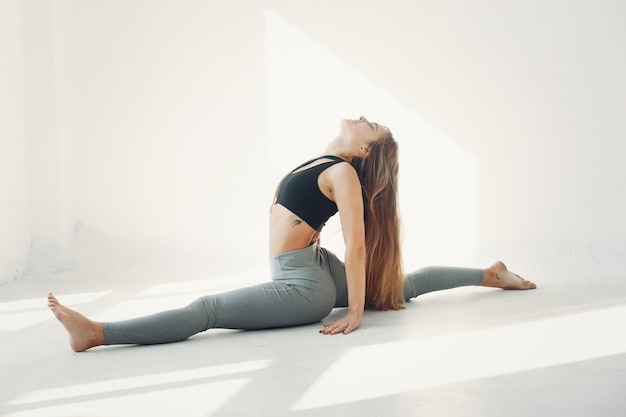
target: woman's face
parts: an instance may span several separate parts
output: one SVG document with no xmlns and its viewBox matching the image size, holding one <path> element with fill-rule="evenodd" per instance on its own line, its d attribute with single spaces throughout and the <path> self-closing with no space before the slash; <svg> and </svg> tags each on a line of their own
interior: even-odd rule
<svg viewBox="0 0 626 417">
<path fill-rule="evenodd" d="M 377 123 L 368 121 L 365 117 L 361 116 L 357 119 L 343 119 L 341 123 L 341 133 L 356 144 L 360 146 L 368 147 L 379 139 L 388 134 L 388 129 L 385 127 Z"/>
</svg>

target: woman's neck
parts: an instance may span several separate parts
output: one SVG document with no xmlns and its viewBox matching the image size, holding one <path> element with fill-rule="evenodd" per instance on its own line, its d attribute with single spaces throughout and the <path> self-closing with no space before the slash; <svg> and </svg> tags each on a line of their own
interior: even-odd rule
<svg viewBox="0 0 626 417">
<path fill-rule="evenodd" d="M 325 150 L 325 154 L 337 156 L 349 162 L 352 162 L 352 159 L 356 157 L 354 151 L 351 147 L 349 143 L 346 143 L 340 136 L 331 141 Z"/>
</svg>

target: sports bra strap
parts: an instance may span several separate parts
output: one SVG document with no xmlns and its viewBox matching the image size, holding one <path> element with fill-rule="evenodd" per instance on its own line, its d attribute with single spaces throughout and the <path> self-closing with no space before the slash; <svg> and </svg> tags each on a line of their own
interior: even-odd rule
<svg viewBox="0 0 626 417">
<path fill-rule="evenodd" d="M 323 155 L 318 157 L 317 157 L 310 160 L 293 169 L 292 173 L 315 161 L 322 159 L 331 159 L 337 163 L 342 162 L 348 162 L 342 158 L 339 157 L 334 155 Z"/>
</svg>

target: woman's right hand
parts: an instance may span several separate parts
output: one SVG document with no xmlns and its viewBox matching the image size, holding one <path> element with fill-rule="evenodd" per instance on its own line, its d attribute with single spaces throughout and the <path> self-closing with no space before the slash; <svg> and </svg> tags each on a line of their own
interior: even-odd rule
<svg viewBox="0 0 626 417">
<path fill-rule="evenodd" d="M 338 320 L 324 324 L 324 327 L 320 331 L 321 334 L 332 335 L 341 333 L 343 334 L 347 334 L 355 330 L 359 327 L 362 317 L 362 313 L 349 312 L 346 316 Z"/>
</svg>

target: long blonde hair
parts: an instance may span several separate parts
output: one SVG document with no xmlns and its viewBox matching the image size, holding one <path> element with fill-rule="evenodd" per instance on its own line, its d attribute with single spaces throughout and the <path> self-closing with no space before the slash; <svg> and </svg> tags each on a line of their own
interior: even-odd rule
<svg viewBox="0 0 626 417">
<path fill-rule="evenodd" d="M 399 213 L 397 196 L 399 163 L 398 158 L 398 146 L 390 132 L 389 135 L 378 140 L 370 146 L 368 156 L 362 159 L 353 159 L 352 164 L 357 171 L 361 182 L 364 205 L 365 239 L 366 253 L 366 304 L 380 310 L 399 310 L 404 300 L 403 293 L 403 276 L 401 250 L 401 225 Z"/>
</svg>

